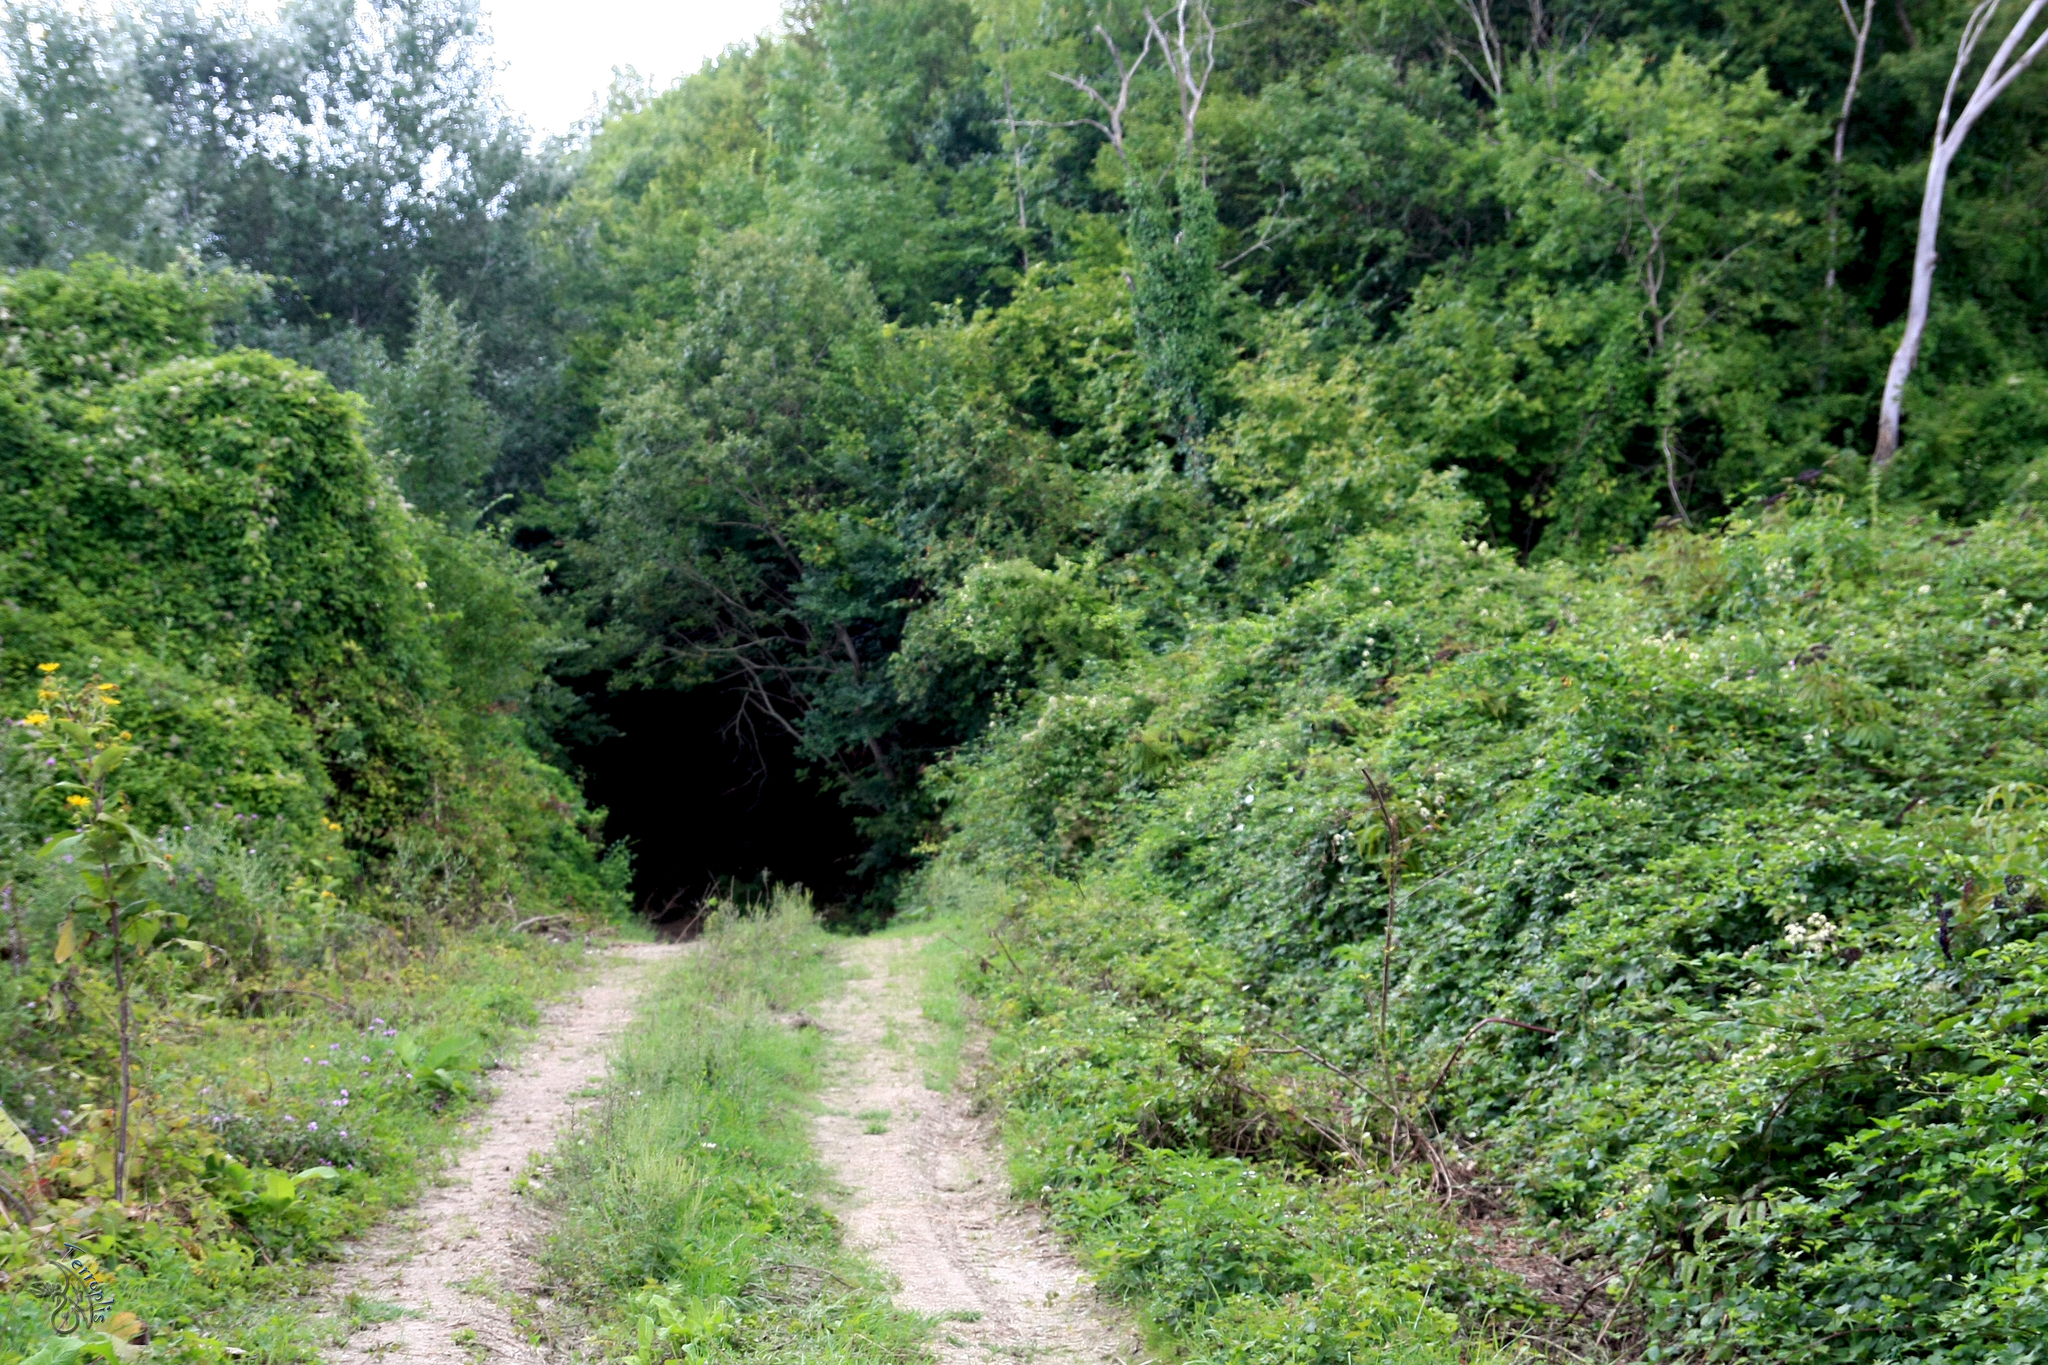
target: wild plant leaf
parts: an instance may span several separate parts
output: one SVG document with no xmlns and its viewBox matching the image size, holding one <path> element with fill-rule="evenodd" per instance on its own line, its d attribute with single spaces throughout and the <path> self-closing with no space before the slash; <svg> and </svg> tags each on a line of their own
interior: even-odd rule
<svg viewBox="0 0 2048 1365">
<path fill-rule="evenodd" d="M 38 856 L 43 859 L 54 859 L 68 854 L 74 856 L 83 847 L 84 835 L 80 833 L 74 833 L 69 835 L 56 837 L 47 842 L 39 852 Z"/>
<path fill-rule="evenodd" d="M 12 1153 L 33 1166 L 35 1154 L 33 1145 L 27 1136 L 4 1109 L 0 1107 L 0 1149 Z"/>
<path fill-rule="evenodd" d="M 200 957 L 202 967 L 210 968 L 213 964 L 215 951 L 212 945 L 197 939 L 180 937 L 169 940 L 170 945 L 184 948 Z M 176 927 L 183 928 L 185 924 L 180 924 Z M 184 920 L 183 915 L 177 919 Z"/>
</svg>

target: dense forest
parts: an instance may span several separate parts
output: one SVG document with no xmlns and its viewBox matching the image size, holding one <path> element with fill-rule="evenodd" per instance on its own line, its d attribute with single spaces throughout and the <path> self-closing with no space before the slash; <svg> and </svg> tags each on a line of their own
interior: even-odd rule
<svg viewBox="0 0 2048 1365">
<path fill-rule="evenodd" d="M 289 0 L 273 18 L 220 6 L 11 4 L 0 18 L 0 689 L 19 718 L 0 771 L 12 1030 L 0 1101 L 41 1142 L 75 1098 L 37 1080 L 82 992 L 46 950 L 150 953 L 151 989 L 210 993 L 447 925 L 559 913 L 686 922 L 705 898 L 806 882 L 846 928 L 966 908 L 997 926 L 980 985 L 1022 1178 L 1177 1351 L 1215 1361 L 1461 1360 L 1538 1321 L 1561 1358 L 2034 1361 L 2043 1341 L 2043 703 L 2048 483 L 2048 12 L 2038 0 L 1674 4 L 1385 0 L 813 0 L 665 91 L 627 80 L 570 136 L 538 141 L 501 105 L 475 0 Z M 116 828 L 177 951 L 84 916 L 44 841 Z M 1593 1267 L 1575 1304 L 1516 1281 L 1473 1231 L 1514 1224 Z"/>
</svg>

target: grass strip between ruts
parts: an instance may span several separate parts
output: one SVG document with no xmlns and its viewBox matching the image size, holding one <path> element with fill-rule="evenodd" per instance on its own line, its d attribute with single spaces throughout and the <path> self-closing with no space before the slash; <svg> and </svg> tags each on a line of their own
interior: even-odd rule
<svg viewBox="0 0 2048 1365">
<path fill-rule="evenodd" d="M 841 1246 L 839 1225 L 827 1205 L 827 1178 L 810 1150 L 810 1096 L 818 1089 L 829 1045 L 816 1029 L 798 1027 L 790 1013 L 837 988 L 840 978 L 831 940 L 815 922 L 807 895 L 780 891 L 763 913 L 714 915 L 699 946 L 651 986 L 635 1025 L 620 1041 L 601 1102 L 529 1179 L 558 1217 L 545 1265 L 551 1288 L 583 1308 L 598 1355 L 639 1365 L 704 1361 L 900 1362 L 926 1359 L 927 1320 L 892 1306 L 885 1276 Z"/>
</svg>

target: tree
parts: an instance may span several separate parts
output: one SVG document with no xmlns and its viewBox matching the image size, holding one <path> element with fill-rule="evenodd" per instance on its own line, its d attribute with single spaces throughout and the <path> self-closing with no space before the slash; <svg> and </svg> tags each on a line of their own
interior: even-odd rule
<svg viewBox="0 0 2048 1365">
<path fill-rule="evenodd" d="M 1795 156 L 1810 146 L 1818 130 L 1768 87 L 1761 72 L 1742 82 L 1727 81 L 1711 63 L 1679 52 L 1653 70 L 1643 53 L 1626 49 L 1588 80 L 1512 102 L 1504 117 L 1507 198 L 1522 220 L 1530 258 L 1553 265 L 1614 253 L 1635 293 L 1653 392 L 1647 417 L 1673 518 L 1691 524 L 1688 490 L 1697 463 L 1686 449 L 1685 426 L 1702 404 L 1728 385 L 1726 359 L 1738 342 L 1728 318 L 1771 290 L 1747 288 L 1785 258 L 1781 246 L 1799 230 Z"/>
<path fill-rule="evenodd" d="M 1962 110 L 1950 122 L 1954 95 L 1979 42 L 1990 27 L 2003 0 L 1980 0 L 1966 21 L 1937 118 L 1918 224 L 1905 328 L 1886 375 L 1872 466 L 1881 475 L 1898 452 L 1905 385 L 1917 362 L 1930 311 L 1937 245 L 1947 178 L 1956 153 L 1983 113 L 2048 46 L 2048 24 L 2033 32 L 2048 6 L 2048 0 L 2032 0 L 2014 23 L 1984 69 Z M 2034 39 L 2023 52 L 2018 50 L 2031 33 Z"/>
<path fill-rule="evenodd" d="M 1132 308 L 1145 375 L 1165 407 L 1168 429 L 1180 454 L 1183 472 L 1200 485 L 1208 478 L 1202 443 L 1213 420 L 1213 387 L 1226 355 L 1220 334 L 1221 296 L 1216 205 L 1196 153 L 1196 124 L 1216 63 L 1217 29 L 1207 0 L 1179 0 L 1168 16 L 1171 30 L 1147 7 L 1144 42 L 1128 63 L 1106 26 L 1095 31 L 1108 51 L 1117 76 L 1116 97 L 1112 100 L 1084 76 L 1062 75 L 1054 77 L 1086 96 L 1103 117 L 1078 120 L 1103 132 L 1123 165 L 1128 213 L 1127 238 L 1133 259 Z M 1152 175 L 1136 164 L 1125 142 L 1134 79 L 1155 46 L 1173 79 L 1179 114 L 1172 174 L 1175 203 L 1170 207 Z"/>
<path fill-rule="evenodd" d="M 496 460 L 498 447 L 495 417 L 476 389 L 479 341 L 475 329 L 462 323 L 457 305 L 440 298 L 430 274 L 422 274 L 417 281 L 413 334 L 402 361 L 371 377 L 375 448 L 392 453 L 404 495 L 415 508 L 446 523 L 474 520 L 474 494 Z"/>
<path fill-rule="evenodd" d="M 52 785 L 76 822 L 73 834 L 51 840 L 43 850 L 44 859 L 60 858 L 72 866 L 82 889 L 63 925 L 55 951 L 56 961 L 63 964 L 104 934 L 108 942 L 116 994 L 119 1071 L 113 1177 L 116 1202 L 126 1203 L 134 1040 L 131 980 L 135 958 L 148 951 L 165 926 L 185 928 L 186 917 L 163 909 L 140 891 L 145 874 L 168 867 L 149 839 L 130 821 L 126 803 L 111 785 L 112 777 L 132 751 L 129 732 L 119 729 L 115 711 L 121 704 L 117 684 L 93 681 L 69 690 L 57 679 L 58 665 L 45 663 L 38 697 L 43 707 L 24 718 L 38 750 L 47 752 L 65 775 Z"/>
<path fill-rule="evenodd" d="M 0 60 L 8 76 L 0 105 L 0 264 L 10 267 L 61 264 L 101 251 L 157 266 L 203 242 L 210 222 L 205 193 L 196 192 L 200 158 L 196 145 L 174 138 L 162 111 L 133 76 L 138 51 L 132 33 L 60 4 L 11 4 L 0 17 Z"/>
<path fill-rule="evenodd" d="M 626 348 L 606 413 L 616 465 L 589 515 L 595 531 L 581 551 L 603 601 L 611 639 L 629 678 L 651 684 L 731 683 L 743 698 L 735 726 L 779 729 L 848 784 L 868 774 L 894 785 L 885 660 L 901 619 L 902 550 L 879 514 L 889 501 L 888 482 L 872 456 L 888 418 L 863 402 L 859 373 L 874 368 L 883 320 L 864 277 L 838 275 L 805 243 L 749 230 L 732 234 L 706 248 L 694 281 L 701 301 L 690 317 Z"/>
<path fill-rule="evenodd" d="M 107 15 L 37 0 L 0 17 L 0 54 L 9 76 L 0 97 L 0 261 L 13 266 L 60 264 L 97 250 L 156 266 L 183 251 L 222 257 L 279 278 L 287 315 L 319 333 L 341 322 L 367 328 L 395 348 L 408 331 L 418 270 L 437 267 L 456 296 L 487 295 L 517 305 L 522 271 L 505 267 L 521 225 L 508 212 L 537 168 L 525 149 L 525 133 L 496 104 L 478 0 L 290 0 L 273 23 L 173 0 L 118 5 Z"/>
</svg>

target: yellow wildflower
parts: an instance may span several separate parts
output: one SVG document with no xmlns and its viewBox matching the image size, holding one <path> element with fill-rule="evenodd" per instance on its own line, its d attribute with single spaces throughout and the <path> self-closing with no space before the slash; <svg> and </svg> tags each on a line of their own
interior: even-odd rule
<svg viewBox="0 0 2048 1365">
<path fill-rule="evenodd" d="M 343 827 L 340 823 L 329 820 L 324 822 L 329 830 L 335 832 L 340 832 Z"/>
<path fill-rule="evenodd" d="M 27 714 L 23 719 L 25 724 L 38 727 L 47 725 L 49 721 L 48 715 L 40 711 L 35 711 Z"/>
<path fill-rule="evenodd" d="M 90 796 L 82 794 L 72 794 L 66 798 L 66 804 L 76 808 L 88 808 L 92 804 Z"/>
<path fill-rule="evenodd" d="M 60 695 L 56 690 L 45 688 L 39 690 L 37 695 L 39 700 L 48 701 L 57 699 Z"/>
<path fill-rule="evenodd" d="M 121 699 L 110 695 L 102 698 L 104 704 L 109 707 L 118 707 L 121 703 Z"/>
<path fill-rule="evenodd" d="M 119 738 L 124 741 L 132 739 L 132 732 L 130 732 L 125 730 L 120 733 Z"/>
<path fill-rule="evenodd" d="M 38 665 L 39 670 L 46 674 L 52 673 L 56 671 L 60 668 L 60 664 L 56 663 L 43 663 Z"/>
<path fill-rule="evenodd" d="M 117 690 L 119 684 L 108 682 L 101 682 L 96 685 L 100 691 L 104 693 Z"/>
</svg>

